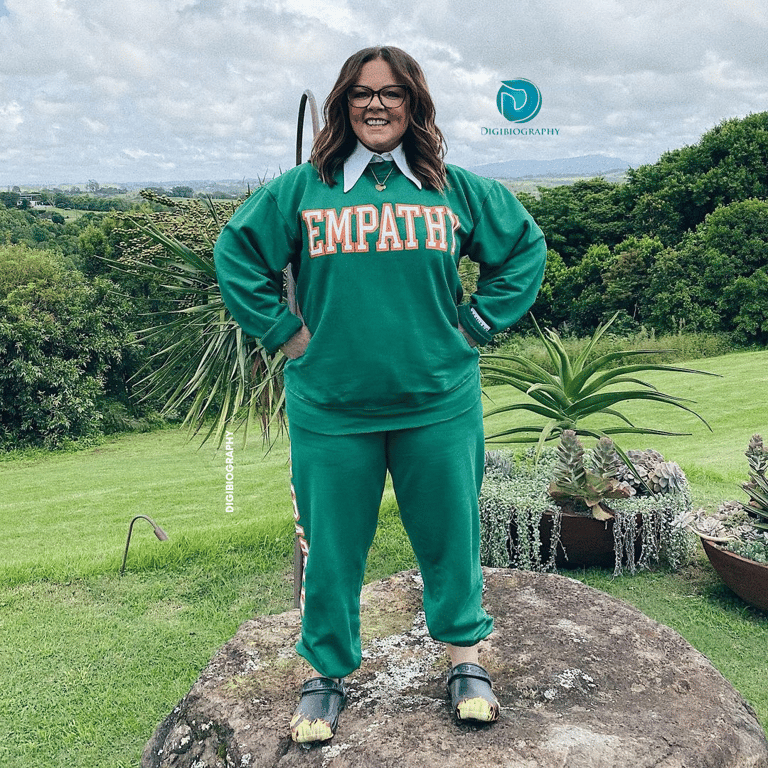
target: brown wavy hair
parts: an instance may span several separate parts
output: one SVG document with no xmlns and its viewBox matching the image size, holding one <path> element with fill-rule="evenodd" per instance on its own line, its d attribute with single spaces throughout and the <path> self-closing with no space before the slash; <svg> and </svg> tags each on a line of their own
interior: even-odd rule
<svg viewBox="0 0 768 768">
<path fill-rule="evenodd" d="M 337 80 L 324 105 L 325 125 L 314 140 L 310 159 L 323 181 L 331 187 L 335 184 L 334 175 L 355 149 L 357 138 L 351 125 L 346 94 L 348 88 L 356 84 L 364 64 L 375 59 L 382 59 L 389 64 L 396 78 L 396 82 L 406 86 L 409 123 L 402 141 L 404 151 L 411 170 L 424 186 L 442 190 L 447 182 L 444 158 L 446 146 L 443 135 L 435 123 L 435 109 L 421 66 L 408 54 L 399 48 L 390 46 L 376 46 L 363 49 L 352 55 L 343 65 Z"/>
</svg>

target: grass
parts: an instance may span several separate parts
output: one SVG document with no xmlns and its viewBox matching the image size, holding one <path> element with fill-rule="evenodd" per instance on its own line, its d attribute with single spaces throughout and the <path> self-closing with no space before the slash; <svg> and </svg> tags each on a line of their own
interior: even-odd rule
<svg viewBox="0 0 768 768">
<path fill-rule="evenodd" d="M 4 726 L 0 741 L 0 763 L 4 766 L 114 766 L 135 768 L 148 734 L 191 685 L 214 652 L 246 616 L 288 605 L 293 590 L 285 574 L 273 569 L 261 574 L 245 568 L 248 553 L 240 552 L 240 567 L 222 570 L 216 560 L 191 564 L 186 568 L 117 577 L 111 574 L 59 584 L 41 581 L 2 589 L 0 600 L 5 619 L 0 630 L 3 691 L 0 712 Z"/>
<path fill-rule="evenodd" d="M 234 447 L 235 504 L 232 512 L 225 511 L 225 453 L 187 443 L 182 432 L 163 430 L 105 440 L 101 445 L 70 454 L 27 453 L 0 461 L 0 634 L 0 765 L 9 768 L 43 765 L 53 768 L 134 768 L 153 729 L 187 691 L 216 649 L 233 635 L 238 625 L 255 614 L 281 612 L 292 607 L 292 531 L 287 442 L 281 438 L 266 457 L 260 445 Z M 768 432 L 762 401 L 768 375 L 768 352 L 736 354 L 693 363 L 725 377 L 653 377 L 662 389 L 698 400 L 697 408 L 713 426 L 714 434 L 683 411 L 638 406 L 637 421 L 692 432 L 693 437 L 638 439 L 637 448 L 651 445 L 682 465 L 692 482 L 696 502 L 710 506 L 737 495 L 747 467 L 742 453 L 753 431 Z M 768 640 L 768 619 L 729 593 L 700 554 L 698 561 L 677 573 L 654 572 L 615 580 L 599 569 L 568 574 L 630 602 L 652 617 L 676 629 L 715 664 L 755 707 L 764 727 L 768 727 L 768 669 L 761 659 Z M 366 579 L 370 580 L 413 566 L 413 558 L 399 522 L 392 494 L 388 489 Z M 136 522 L 124 577 L 118 576 L 129 522 L 135 514 L 149 514 L 169 533 L 170 541 L 158 543 L 145 521 Z M 488 393 L 496 400 L 509 400 L 513 394 L 493 387 Z"/>
<path fill-rule="evenodd" d="M 233 635 L 240 623 L 255 615 L 290 610 L 293 599 L 292 575 L 293 525 L 289 486 L 287 439 L 280 439 L 266 456 L 258 443 L 246 449 L 236 442 L 234 452 L 235 510 L 225 511 L 225 453 L 187 443 L 185 435 L 174 429 L 113 438 L 96 447 L 73 453 L 28 453 L 0 461 L 0 682 L 3 692 L 0 702 L 0 766 L 11 768 L 42 765 L 65 768 L 134 768 L 153 729 L 187 691 L 218 647 Z M 366 578 L 372 580 L 414 565 L 412 553 L 402 543 L 396 506 L 388 490 Z M 148 514 L 169 533 L 169 542 L 158 542 L 144 520 L 135 524 L 124 577 L 119 574 L 129 522 L 135 514 Z"/>
<path fill-rule="evenodd" d="M 59 581 L 118 570 L 123 550 L 113 544 L 126 538 L 128 522 L 134 515 L 147 514 L 168 531 L 171 537 L 162 554 L 163 563 L 182 564 L 193 552 L 250 541 L 255 536 L 291 536 L 291 509 L 288 472 L 287 441 L 283 440 L 265 458 L 260 447 L 235 451 L 235 511 L 226 513 L 225 456 L 208 447 L 197 450 L 195 445 L 185 445 L 185 434 L 163 430 L 142 435 L 112 439 L 85 451 L 55 455 L 37 454 L 1 464 L 4 489 L 0 503 L 0 545 L 5 555 L 0 571 L 6 584 L 40 577 Z M 150 527 L 137 523 L 130 563 L 146 538 L 156 543 Z"/>
<path fill-rule="evenodd" d="M 50 214 L 56 213 L 60 215 L 68 222 L 77 220 L 90 211 L 80 210 L 82 209 L 72 209 L 53 207 L 45 209 Z"/>
</svg>

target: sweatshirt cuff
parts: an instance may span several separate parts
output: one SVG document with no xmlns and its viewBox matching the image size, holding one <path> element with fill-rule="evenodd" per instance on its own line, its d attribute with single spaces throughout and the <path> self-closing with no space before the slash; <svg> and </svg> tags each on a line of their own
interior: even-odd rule
<svg viewBox="0 0 768 768">
<path fill-rule="evenodd" d="M 303 321 L 286 308 L 279 320 L 260 338 L 261 345 L 270 353 L 274 353 L 303 327 Z"/>
<path fill-rule="evenodd" d="M 485 344 L 491 341 L 493 337 L 490 327 L 470 304 L 463 304 L 458 307 L 458 313 L 461 324 L 470 336 L 472 336 L 480 345 Z"/>
</svg>

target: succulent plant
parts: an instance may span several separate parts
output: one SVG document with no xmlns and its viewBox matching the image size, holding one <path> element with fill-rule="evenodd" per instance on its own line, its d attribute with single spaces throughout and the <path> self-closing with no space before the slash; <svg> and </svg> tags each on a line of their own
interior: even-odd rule
<svg viewBox="0 0 768 768">
<path fill-rule="evenodd" d="M 751 438 L 745 453 L 750 467 L 750 471 L 764 476 L 767 468 L 768 470 L 768 454 L 763 445 L 762 435 L 756 434 Z"/>
<path fill-rule="evenodd" d="M 612 441 L 608 438 L 601 440 L 602 444 L 593 455 L 593 466 L 595 462 L 600 468 L 607 467 L 610 476 L 602 476 L 596 472 L 591 472 L 586 469 L 584 463 L 584 449 L 573 430 L 563 430 L 557 450 L 558 459 L 553 471 L 553 478 L 550 484 L 549 493 L 555 500 L 579 499 L 588 506 L 593 517 L 600 520 L 610 520 L 614 515 L 601 503 L 606 499 L 628 498 L 633 492 L 627 483 L 616 479 L 614 470 L 619 457 L 613 458 L 615 451 Z"/>
<path fill-rule="evenodd" d="M 698 535 L 709 540 L 719 542 L 726 542 L 736 539 L 752 538 L 755 532 L 753 526 L 745 522 L 742 503 L 732 501 L 727 501 L 720 505 L 716 513 L 712 515 L 707 515 L 704 509 L 700 508 L 694 512 L 690 512 L 682 524 L 687 525 Z"/>
<path fill-rule="evenodd" d="M 768 479 L 765 474 L 768 463 L 768 453 L 764 449 L 761 436 L 756 434 L 751 439 L 745 453 L 750 467 L 749 474 L 750 480 L 742 485 L 750 499 L 748 503 L 743 505 L 744 509 L 752 519 L 754 527 L 763 531 L 768 531 Z"/>
<path fill-rule="evenodd" d="M 609 321 L 598 326 L 589 342 L 579 355 L 571 359 L 559 334 L 552 329 L 542 330 L 532 317 L 535 330 L 545 348 L 552 372 L 523 356 L 491 353 L 481 355 L 480 367 L 485 380 L 491 383 L 508 384 L 528 397 L 523 401 L 501 406 L 487 412 L 485 417 L 522 410 L 544 419 L 543 423 L 516 426 L 491 435 L 489 439 L 506 442 L 535 442 L 537 458 L 547 441 L 554 439 L 567 430 L 574 430 L 578 435 L 596 437 L 635 434 L 673 435 L 678 433 L 637 426 L 617 408 L 633 401 L 656 402 L 676 407 L 691 413 L 709 427 L 703 418 L 685 404 L 683 399 L 660 391 L 650 383 L 637 378 L 638 374 L 659 371 L 715 375 L 708 372 L 662 364 L 640 363 L 623 364 L 623 360 L 659 353 L 663 350 L 624 350 L 592 357 L 598 343 L 616 319 L 617 312 Z M 599 429 L 585 426 L 584 421 L 597 415 L 619 420 L 620 424 Z"/>
<path fill-rule="evenodd" d="M 650 449 L 644 450 L 630 450 L 625 453 L 631 462 L 635 472 L 625 464 L 618 467 L 617 478 L 628 483 L 640 494 L 649 492 L 653 495 L 678 492 L 683 492 L 687 486 L 687 482 L 684 472 L 676 462 L 669 462 L 657 451 Z"/>
<path fill-rule="evenodd" d="M 664 460 L 663 454 L 653 449 L 645 449 L 643 450 L 632 450 L 628 451 L 628 455 L 635 461 L 649 468 L 653 466 L 654 464 Z"/>
<path fill-rule="evenodd" d="M 654 495 L 665 493 L 680 492 L 684 490 L 686 479 L 684 473 L 677 463 L 662 461 L 654 465 L 648 474 L 647 481 L 650 489 Z"/>
<path fill-rule="evenodd" d="M 565 430 L 561 435 L 560 442 L 557 449 L 558 462 L 555 469 L 555 477 L 558 483 L 564 484 L 569 483 L 580 485 L 586 481 L 586 471 L 584 465 L 584 449 L 573 430 Z"/>
<path fill-rule="evenodd" d="M 703 538 L 724 544 L 730 551 L 758 562 L 768 563 L 768 478 L 765 473 L 768 469 L 768 453 L 759 434 L 754 434 L 750 440 L 745 454 L 749 464 L 749 481 L 741 485 L 749 497 L 749 502 L 728 501 L 720 505 L 716 514 L 707 516 L 701 509 L 690 519 L 685 521 L 694 532 Z"/>
</svg>

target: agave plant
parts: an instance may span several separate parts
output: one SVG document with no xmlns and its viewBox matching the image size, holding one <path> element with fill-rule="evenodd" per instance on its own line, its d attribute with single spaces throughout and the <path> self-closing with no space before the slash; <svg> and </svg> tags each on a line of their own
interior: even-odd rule
<svg viewBox="0 0 768 768">
<path fill-rule="evenodd" d="M 664 364 L 641 363 L 631 364 L 617 364 L 620 359 L 660 353 L 664 350 L 631 350 L 608 353 L 590 361 L 594 348 L 616 318 L 615 314 L 607 323 L 598 326 L 589 342 L 576 359 L 571 360 L 558 333 L 550 329 L 543 331 L 533 319 L 534 326 L 552 364 L 554 374 L 523 356 L 492 353 L 481 356 L 481 369 L 487 382 L 508 384 L 527 395 L 529 400 L 492 409 L 486 416 L 522 410 L 544 417 L 544 423 L 518 426 L 491 435 L 490 439 L 501 439 L 505 442 L 537 442 L 537 456 L 546 442 L 557 438 L 566 430 L 572 430 L 578 435 L 599 438 L 610 435 L 629 434 L 679 435 L 684 434 L 637 426 L 615 407 L 620 403 L 636 400 L 661 402 L 690 412 L 711 429 L 704 418 L 683 403 L 691 401 L 658 391 L 652 384 L 636 378 L 634 374 L 652 371 L 671 371 L 709 375 L 718 375 L 703 371 Z M 598 414 L 613 417 L 624 423 L 600 429 L 583 426 L 585 420 Z M 615 444 L 616 450 L 628 467 L 631 463 L 621 448 Z"/>
<path fill-rule="evenodd" d="M 281 426 L 284 400 L 281 375 L 285 360 L 282 354 L 270 355 L 257 340 L 247 337 L 225 307 L 219 288 L 213 260 L 214 243 L 227 218 L 227 211 L 219 208 L 211 200 L 179 202 L 154 196 L 153 200 L 178 208 L 175 230 L 160 217 L 131 218 L 130 224 L 159 249 L 143 247 L 140 257 L 112 264 L 129 272 L 159 275 L 163 289 L 174 298 L 175 309 L 169 322 L 164 312 L 155 324 L 139 332 L 140 340 L 158 339 L 162 345 L 142 371 L 136 388 L 143 398 L 158 398 L 164 403 L 163 412 L 181 412 L 185 414 L 184 423 L 195 434 L 204 431 L 203 443 L 212 437 L 220 446 L 227 429 L 237 422 L 244 428 L 244 441 L 254 424 L 258 423 L 265 438 L 269 439 L 272 425 Z"/>
</svg>

